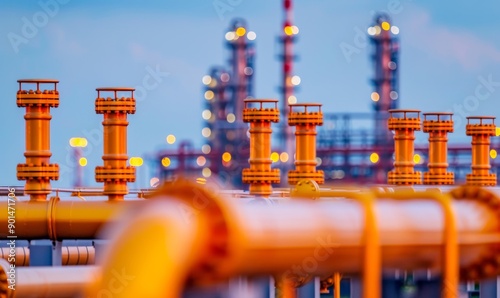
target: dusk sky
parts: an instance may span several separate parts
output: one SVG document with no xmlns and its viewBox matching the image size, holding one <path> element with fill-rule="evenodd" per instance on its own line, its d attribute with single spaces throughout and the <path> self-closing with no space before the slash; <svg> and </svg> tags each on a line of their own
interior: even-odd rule
<svg viewBox="0 0 500 298">
<path fill-rule="evenodd" d="M 71 153 L 68 141 L 73 136 L 87 137 L 90 145 L 83 151 L 89 162 L 85 170 L 85 184 L 95 185 L 94 167 L 102 164 L 102 116 L 94 113 L 95 87 L 112 86 L 138 87 L 143 84 L 144 77 L 153 71 L 159 72 L 157 86 L 138 99 L 136 115 L 129 115 L 128 156 L 145 156 L 163 148 L 175 148 L 181 139 L 190 139 L 198 148 L 202 143 L 202 78 L 212 65 L 226 65 L 228 57 L 223 38 L 233 18 L 241 17 L 247 20 L 249 29 L 256 32 L 255 96 L 265 98 L 279 98 L 280 68 L 276 38 L 280 34 L 283 18 L 282 1 L 246 0 L 175 1 L 171 0 L 137 1 L 126 0 L 112 1 L 42 0 L 38 1 L 2 1 L 0 5 L 0 46 L 1 68 L 0 78 L 1 118 L 0 185 L 24 185 L 16 177 L 16 165 L 24 162 L 25 110 L 16 106 L 17 80 L 23 78 L 51 78 L 60 80 L 60 107 L 52 110 L 51 135 L 52 162 L 61 165 L 61 180 L 53 183 L 53 187 L 70 187 L 73 181 Z M 400 107 L 432 111 L 450 111 L 456 114 L 456 132 L 450 139 L 455 142 L 471 142 L 464 134 L 464 115 L 487 115 L 500 116 L 500 39 L 498 35 L 500 2 L 491 0 L 459 2 L 393 0 L 383 1 L 367 1 L 294 0 L 294 21 L 301 31 L 294 49 L 300 58 L 295 65 L 295 72 L 302 80 L 297 96 L 299 102 L 322 102 L 325 112 L 368 112 L 371 108 L 370 94 L 373 90 L 369 81 L 373 73 L 366 30 L 372 23 L 375 11 L 389 11 L 393 23 L 400 28 L 401 51 L 400 60 Z M 148 167 L 144 166 L 139 171 L 140 186 L 145 186 L 150 177 Z M 166 145 L 165 136 L 174 134 L 178 141 L 173 145 Z M 347 45 L 356 49 L 351 55 L 346 55 L 341 49 Z M 26 32 L 27 21 L 34 30 Z M 425 134 L 419 134 L 419 140 L 425 141 Z"/>
</svg>

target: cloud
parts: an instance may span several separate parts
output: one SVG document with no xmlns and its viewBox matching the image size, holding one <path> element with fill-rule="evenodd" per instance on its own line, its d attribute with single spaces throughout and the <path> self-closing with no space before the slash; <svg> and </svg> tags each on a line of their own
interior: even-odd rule
<svg viewBox="0 0 500 298">
<path fill-rule="evenodd" d="M 457 63 L 466 69 L 478 68 L 486 64 L 493 62 L 500 62 L 500 50 L 487 41 L 466 30 L 441 26 L 435 23 L 428 12 L 421 9 L 415 9 L 407 20 L 402 22 L 405 28 L 405 34 L 409 44 L 439 59 L 452 63 Z"/>
</svg>

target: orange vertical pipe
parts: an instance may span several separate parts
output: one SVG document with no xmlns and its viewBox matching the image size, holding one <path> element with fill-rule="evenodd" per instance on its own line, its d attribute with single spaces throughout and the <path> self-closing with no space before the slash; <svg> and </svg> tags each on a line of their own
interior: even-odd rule
<svg viewBox="0 0 500 298">
<path fill-rule="evenodd" d="M 104 165 L 96 167 L 95 172 L 96 182 L 104 182 L 104 189 L 103 193 L 112 201 L 124 199 L 124 195 L 128 194 L 127 182 L 135 182 L 135 168 L 127 165 L 127 129 L 128 123 L 127 118 L 127 114 L 134 114 L 136 109 L 134 95 L 134 88 L 97 88 L 98 95 L 95 104 L 96 113 L 105 115 L 102 123 L 104 127 L 104 153 L 103 157 Z M 114 97 L 101 98 L 100 92 L 113 92 Z M 117 92 L 131 92 L 130 97 L 124 97 L 118 98 Z"/>
<path fill-rule="evenodd" d="M 242 176 L 243 183 L 250 183 L 249 190 L 250 194 L 266 196 L 272 194 L 272 183 L 280 183 L 280 173 L 278 169 L 271 169 L 271 135 L 272 131 L 271 126 L 271 122 L 279 122 L 279 111 L 277 107 L 277 100 L 273 99 L 248 99 L 244 101 L 245 105 L 243 112 L 243 121 L 250 124 L 250 158 L 249 160 L 250 168 L 243 169 Z M 249 107 L 252 104 L 257 104 L 258 108 Z M 263 105 L 269 105 L 272 104 L 272 109 Z"/>
<path fill-rule="evenodd" d="M 406 185 L 421 184 L 421 172 L 414 172 L 414 165 L 413 157 L 414 151 L 414 139 L 415 141 L 414 131 L 417 131 L 421 129 L 420 118 L 420 110 L 389 110 L 390 116 L 388 123 L 389 129 L 395 131 L 394 139 L 395 141 L 395 155 L 394 170 L 388 173 L 388 183 L 391 184 Z"/>
<path fill-rule="evenodd" d="M 334 273 L 333 280 L 334 298 L 341 298 L 340 293 L 340 285 L 341 277 L 340 273 Z"/>
<path fill-rule="evenodd" d="M 310 179 L 315 181 L 319 184 L 324 184 L 324 175 L 323 171 L 317 171 L 316 168 L 317 163 L 316 156 L 316 125 L 323 125 L 323 115 L 321 109 L 322 104 L 314 103 L 303 103 L 299 104 L 289 104 L 289 113 L 288 124 L 291 126 L 296 126 L 296 130 L 295 134 L 296 138 L 296 154 L 295 163 L 296 169 L 288 172 L 288 183 L 295 186 L 301 179 Z M 303 108 L 299 111 L 293 111 L 296 107 Z M 317 108 L 317 110 L 311 111 L 311 108 Z"/>
<path fill-rule="evenodd" d="M 26 112 L 25 116 L 26 124 L 26 150 L 25 154 L 26 160 L 26 164 L 17 164 L 17 180 L 26 180 L 25 189 L 25 193 L 30 195 L 30 201 L 44 201 L 51 192 L 50 180 L 58 180 L 59 176 L 59 168 L 57 164 L 50 164 L 50 159 L 51 155 L 50 148 L 50 121 L 52 117 L 50 114 L 50 108 L 56 108 L 59 104 L 59 93 L 57 90 L 57 80 L 42 79 L 25 79 L 23 80 L 18 80 L 19 85 L 19 89 L 17 93 L 17 103 L 18 107 L 26 107 Z M 36 84 L 36 90 L 23 90 L 23 83 Z M 53 84 L 54 88 L 50 90 L 40 90 L 40 84 Z"/>
<path fill-rule="evenodd" d="M 489 171 L 491 167 L 489 159 L 490 143 L 490 137 L 496 135 L 495 117 L 491 116 L 472 116 L 467 118 L 468 122 L 466 126 L 466 133 L 468 136 L 472 136 L 472 166 L 471 164 L 472 173 L 466 175 L 466 182 L 468 185 L 487 186 L 493 186 L 497 184 L 496 174 L 490 173 Z M 474 122 L 479 121 L 479 123 L 471 123 L 472 119 Z"/>
<path fill-rule="evenodd" d="M 454 172 L 447 172 L 448 163 L 447 162 L 447 140 L 448 142 L 447 134 L 454 131 L 453 126 L 452 113 L 442 112 L 444 113 L 424 113 L 423 130 L 425 133 L 429 133 L 429 160 L 428 167 L 429 171 L 424 173 L 424 184 L 435 185 L 450 185 L 454 184 Z"/>
</svg>

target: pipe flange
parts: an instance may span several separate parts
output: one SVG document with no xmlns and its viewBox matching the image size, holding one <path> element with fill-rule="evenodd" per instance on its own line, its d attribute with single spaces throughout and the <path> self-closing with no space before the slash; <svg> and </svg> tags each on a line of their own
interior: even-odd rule
<svg viewBox="0 0 500 298">
<path fill-rule="evenodd" d="M 442 120 L 438 121 L 434 120 L 424 120 L 423 123 L 423 131 L 424 133 L 437 132 L 445 132 L 450 133 L 454 131 L 454 125 L 453 121 L 449 120 Z"/>
<path fill-rule="evenodd" d="M 32 180 L 34 179 L 39 180 L 58 180 L 59 176 L 59 168 L 58 164 L 37 165 L 29 164 L 17 164 L 17 180 Z"/>
<path fill-rule="evenodd" d="M 303 172 L 295 170 L 292 170 L 288 172 L 288 182 L 290 185 L 294 185 L 299 184 L 300 180 L 309 179 L 314 181 L 318 184 L 323 184 L 324 182 L 324 171 L 320 170 L 313 172 Z"/>
<path fill-rule="evenodd" d="M 117 182 L 121 181 L 126 182 L 135 182 L 135 167 L 128 166 L 121 168 L 110 168 L 102 166 L 97 166 L 95 169 L 95 176 L 96 182 L 117 181 Z"/>
<path fill-rule="evenodd" d="M 136 102 L 134 98 L 129 97 L 125 97 L 114 99 L 109 97 L 107 98 L 97 98 L 95 102 L 95 110 L 97 114 L 113 113 L 117 113 L 134 114 L 136 110 Z"/>
<path fill-rule="evenodd" d="M 200 258 L 200 262 L 193 271 L 194 272 L 190 278 L 189 283 L 204 281 L 212 281 L 214 276 L 217 275 L 213 273 L 218 270 L 222 260 L 227 259 L 232 252 L 230 251 L 232 247 L 229 242 L 229 235 L 228 220 L 225 216 L 225 212 L 220 201 L 216 194 L 205 187 L 200 187 L 199 185 L 183 179 L 178 179 L 173 183 L 166 183 L 155 192 L 152 196 L 161 195 L 167 195 L 183 202 L 193 207 L 196 211 L 200 211 L 200 202 L 203 202 L 203 212 L 201 212 L 207 221 L 209 229 L 213 231 L 210 235 L 217 235 L 217 237 L 210 237 L 208 241 L 212 242 L 207 246 L 211 248 Z"/>
<path fill-rule="evenodd" d="M 497 185 L 497 179 L 496 174 L 494 174 L 490 173 L 485 175 L 469 174 L 466 175 L 466 184 L 472 186 L 493 186 Z"/>
<path fill-rule="evenodd" d="M 255 183 L 262 183 L 266 184 L 271 183 L 280 183 L 280 170 L 278 169 L 272 169 L 269 171 L 259 171 L 253 170 L 249 168 L 247 168 L 242 170 L 242 179 L 243 183 L 246 183 L 250 184 Z"/>
<path fill-rule="evenodd" d="M 500 259 L 498 255 L 500 251 L 500 247 L 496 245 L 490 255 L 482 256 L 481 260 L 476 262 L 476 263 L 460 270 L 460 276 L 462 280 L 476 280 L 488 278 L 500 274 Z M 465 185 L 454 189 L 449 193 L 452 198 L 458 200 L 471 200 L 481 202 L 490 208 L 494 210 L 496 214 L 500 214 L 500 198 L 488 189 L 476 186 L 469 186 Z M 500 225 L 497 227 L 500 232 Z"/>
<path fill-rule="evenodd" d="M 269 108 L 263 109 L 251 108 L 247 108 L 243 110 L 243 121 L 246 122 L 279 122 L 279 115 L 280 113 L 278 109 Z"/>
<path fill-rule="evenodd" d="M 454 172 L 436 173 L 424 172 L 423 175 L 423 184 L 432 185 L 453 185 L 454 183 Z"/>
<path fill-rule="evenodd" d="M 417 171 L 418 172 L 408 173 L 401 173 L 392 171 L 388 173 L 388 182 L 389 184 L 400 185 L 409 185 L 422 184 L 422 173 Z"/>
</svg>

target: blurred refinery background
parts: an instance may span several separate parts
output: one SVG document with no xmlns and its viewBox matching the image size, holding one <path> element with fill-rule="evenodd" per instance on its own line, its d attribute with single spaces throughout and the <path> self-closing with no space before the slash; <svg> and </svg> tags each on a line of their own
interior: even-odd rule
<svg viewBox="0 0 500 298">
<path fill-rule="evenodd" d="M 91 1 L 86 4 L 48 1 L 38 5 L 4 4 L 2 34 L 8 38 L 1 48 L 7 69 L 2 78 L 5 101 L 16 87 L 8 82 L 24 76 L 61 78 L 61 93 L 70 98 L 61 104 L 60 117 L 54 118 L 53 160 L 61 165 L 61 178 L 54 186 L 94 186 L 93 168 L 99 162 L 102 133 L 91 103 L 94 96 L 87 85 L 123 85 L 136 87 L 139 110 L 129 136 L 130 164 L 137 167 L 138 180 L 132 187 L 149 187 L 162 179 L 185 173 L 202 178 L 219 177 L 241 188 L 241 169 L 247 165 L 249 150 L 246 124 L 241 121 L 243 99 L 262 96 L 280 99 L 281 122 L 275 125 L 272 152 L 273 167 L 288 170 L 293 166 L 293 131 L 286 123 L 287 103 L 318 102 L 323 103 L 324 125 L 318 128 L 317 151 L 318 168 L 324 171 L 326 183 L 385 182 L 393 161 L 392 133 L 386 129 L 387 109 L 413 107 L 428 111 L 449 111 L 455 113 L 455 133 L 450 134 L 449 164 L 458 182 L 463 181 L 470 167 L 470 141 L 465 136 L 465 116 L 490 113 L 497 104 L 496 70 L 486 62 L 500 60 L 497 40 L 488 37 L 491 32 L 486 26 L 493 3 L 484 3 L 479 6 L 449 9 L 429 2 L 415 3 L 408 1 L 359 5 L 280 1 L 273 2 L 219 1 L 186 5 L 171 2 L 155 3 L 157 11 L 129 2 L 101 4 Z M 2 182 L 15 184 L 15 159 L 7 157 L 23 150 L 19 135 L 11 126 L 21 127 L 20 111 L 8 103 L 1 116 L 10 124 L 2 127 L 2 133 L 9 141 L 1 157 L 6 169 L 0 173 Z M 425 170 L 427 148 L 425 135 L 418 132 L 414 159 L 419 170 Z M 499 143 L 493 138 L 491 156 L 492 172 L 497 172 L 496 152 Z M 458 16 L 470 14 L 462 25 L 450 20 L 450 15 Z M 131 22 L 116 22 L 106 11 L 112 11 Z M 124 54 L 116 53 L 116 46 L 125 49 Z M 481 13 L 482 24 L 474 17 Z M 482 86 L 482 97 L 475 93 Z M 76 110 L 81 117 L 72 117 Z M 89 59 L 96 63 L 81 63 Z"/>
</svg>

